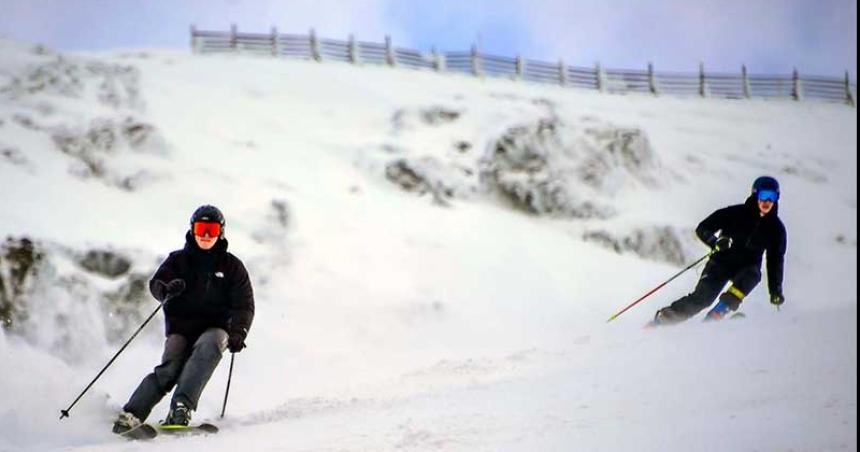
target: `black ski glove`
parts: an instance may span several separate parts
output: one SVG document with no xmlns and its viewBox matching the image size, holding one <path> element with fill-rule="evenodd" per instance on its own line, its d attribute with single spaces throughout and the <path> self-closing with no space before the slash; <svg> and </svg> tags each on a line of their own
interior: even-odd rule
<svg viewBox="0 0 860 452">
<path fill-rule="evenodd" d="M 772 294 L 771 295 L 770 300 L 771 304 L 778 307 L 783 304 L 785 300 L 783 294 L 780 292 Z"/>
<path fill-rule="evenodd" d="M 244 332 L 240 332 L 234 331 L 229 334 L 228 341 L 228 348 L 231 353 L 238 353 L 242 351 L 246 346 L 244 342 L 245 336 Z"/>
<path fill-rule="evenodd" d="M 713 247 L 714 251 L 718 252 L 722 251 L 727 250 L 731 247 L 732 243 L 732 238 L 725 236 L 721 236 L 714 241 Z"/>
<path fill-rule="evenodd" d="M 164 287 L 165 299 L 176 297 L 184 291 L 186 287 L 186 284 L 184 280 L 179 278 L 176 278 L 165 284 Z"/>
</svg>

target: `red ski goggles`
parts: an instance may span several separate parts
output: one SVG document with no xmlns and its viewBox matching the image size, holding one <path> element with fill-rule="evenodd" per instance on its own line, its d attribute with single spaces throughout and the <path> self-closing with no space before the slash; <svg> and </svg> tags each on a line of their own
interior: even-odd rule
<svg viewBox="0 0 860 452">
<path fill-rule="evenodd" d="M 192 229 L 194 235 L 200 237 L 204 237 L 207 233 L 211 237 L 220 237 L 222 231 L 222 227 L 220 223 L 206 222 L 194 222 Z"/>
</svg>

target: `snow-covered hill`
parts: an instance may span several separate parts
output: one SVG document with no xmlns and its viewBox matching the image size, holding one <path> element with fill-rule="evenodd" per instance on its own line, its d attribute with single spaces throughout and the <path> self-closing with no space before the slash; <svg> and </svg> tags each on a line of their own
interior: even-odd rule
<svg viewBox="0 0 860 452">
<path fill-rule="evenodd" d="M 0 450 L 270 450 L 654 450 L 857 450 L 857 109 L 835 104 L 616 96 L 538 85 L 394 69 L 240 56 L 198 56 L 166 51 L 61 55 L 40 47 L 0 40 L 0 283 L 0 316 L 8 323 L 0 336 Z M 244 352 L 237 355 L 226 418 L 218 420 L 227 377 L 226 359 L 210 382 L 194 419 L 216 419 L 223 431 L 214 436 L 126 444 L 108 431 L 117 410 L 160 356 L 162 317 L 158 315 L 62 422 L 56 419 L 156 305 L 142 286 L 168 252 L 181 246 L 190 212 L 201 203 L 216 203 L 226 214 L 230 250 L 245 261 L 254 282 L 258 313 Z M 696 320 L 657 332 L 641 329 L 656 309 L 691 290 L 698 275 L 692 271 L 610 324 L 609 316 L 707 251 L 692 237 L 695 224 L 716 208 L 744 201 L 752 179 L 764 173 L 779 177 L 783 190 L 780 212 L 789 234 L 785 289 L 787 302 L 779 312 L 769 305 L 764 283 L 744 302 L 745 321 L 703 324 Z M 160 404 L 150 420 L 163 418 L 167 403 Z"/>
</svg>

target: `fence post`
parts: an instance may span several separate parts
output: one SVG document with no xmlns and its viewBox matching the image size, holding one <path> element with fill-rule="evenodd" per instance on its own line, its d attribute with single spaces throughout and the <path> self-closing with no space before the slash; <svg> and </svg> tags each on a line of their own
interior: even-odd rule
<svg viewBox="0 0 860 452">
<path fill-rule="evenodd" d="M 701 97 L 707 97 L 706 78 L 704 68 L 704 64 L 700 61 L 699 68 L 699 93 Z"/>
<path fill-rule="evenodd" d="M 792 91 L 791 96 L 794 101 L 799 101 L 801 97 L 801 84 L 798 71 L 794 67 L 792 77 Z"/>
<path fill-rule="evenodd" d="M 395 58 L 391 38 L 388 34 L 385 37 L 385 55 L 386 63 L 390 66 L 395 66 Z"/>
<path fill-rule="evenodd" d="M 231 24 L 230 39 L 230 47 L 234 52 L 238 49 L 238 45 L 237 28 L 236 24 Z"/>
<path fill-rule="evenodd" d="M 742 67 L 742 90 L 744 98 L 749 99 L 751 96 L 749 77 L 746 65 L 744 64 Z"/>
<path fill-rule="evenodd" d="M 359 64 L 360 60 L 358 45 L 356 40 L 353 34 L 350 33 L 348 43 L 349 41 L 349 59 L 350 63 L 355 64 Z"/>
<path fill-rule="evenodd" d="M 648 62 L 648 77 L 649 89 L 650 93 L 656 96 L 658 94 L 657 89 L 656 78 L 652 62 Z"/>
<path fill-rule="evenodd" d="M 441 53 L 437 51 L 436 47 L 432 47 L 431 52 L 433 63 L 434 71 L 441 72 L 445 70 L 445 64 L 444 59 Z"/>
<path fill-rule="evenodd" d="M 559 78 L 559 82 L 561 86 L 565 86 L 567 83 L 567 78 L 566 67 L 564 63 L 563 59 L 560 59 L 558 64 Z"/>
<path fill-rule="evenodd" d="M 846 97 L 845 99 L 847 104 L 854 106 L 855 102 L 851 90 L 850 79 L 848 70 L 845 73 L 845 89 Z"/>
<path fill-rule="evenodd" d="M 521 80 L 524 79 L 525 66 L 524 61 L 521 55 L 517 55 L 515 62 L 515 69 L 516 73 L 514 78 L 517 80 Z"/>
<path fill-rule="evenodd" d="M 595 73 L 597 89 L 600 92 L 604 92 L 606 88 L 606 83 L 605 76 L 604 72 L 600 63 L 598 62 L 595 67 Z"/>
<path fill-rule="evenodd" d="M 201 53 L 198 42 L 198 38 L 196 28 L 194 24 L 190 25 L 191 48 L 193 54 Z"/>
<path fill-rule="evenodd" d="M 312 59 L 320 63 L 322 59 L 319 49 L 319 42 L 316 36 L 315 31 L 312 27 L 309 33 L 309 41 L 310 51 Z"/>
<path fill-rule="evenodd" d="M 279 35 L 276 27 L 272 25 L 271 30 L 271 48 L 272 56 L 276 57 L 279 56 L 280 50 Z"/>
<path fill-rule="evenodd" d="M 480 60 L 480 56 L 477 49 L 477 46 L 473 44 L 470 52 L 471 58 L 471 66 L 473 75 L 479 77 L 481 76 Z"/>
</svg>

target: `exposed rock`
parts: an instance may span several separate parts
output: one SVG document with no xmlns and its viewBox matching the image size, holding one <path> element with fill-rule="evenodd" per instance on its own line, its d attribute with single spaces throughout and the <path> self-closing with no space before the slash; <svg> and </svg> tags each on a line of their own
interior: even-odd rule
<svg viewBox="0 0 860 452">
<path fill-rule="evenodd" d="M 561 180 L 541 180 L 530 176 L 520 177 L 509 175 L 503 175 L 496 180 L 496 187 L 501 195 L 515 207 L 536 215 L 545 215 L 565 217 L 576 219 L 606 219 L 612 217 L 615 213 L 611 206 L 597 204 L 591 201 L 574 198 L 569 195 L 566 184 Z"/>
<path fill-rule="evenodd" d="M 622 167 L 627 173 L 650 185 L 657 182 L 651 173 L 656 166 L 656 157 L 644 133 L 638 129 L 610 128 L 592 128 L 584 130 L 586 134 L 592 137 L 595 145 L 587 154 L 586 162 L 580 167 L 580 176 L 582 180 L 596 188 L 602 188 L 606 187 L 613 172 Z"/>
<path fill-rule="evenodd" d="M 436 204 L 448 206 L 448 200 L 454 197 L 456 188 L 445 180 L 446 171 L 438 160 L 428 157 L 415 161 L 411 161 L 403 159 L 399 159 L 389 163 L 386 167 L 386 178 L 405 190 L 419 194 L 431 193 Z"/>
<path fill-rule="evenodd" d="M 85 98 L 95 92 L 95 98 L 103 104 L 116 108 L 140 108 L 139 91 L 138 87 L 139 73 L 137 69 L 131 66 L 104 63 L 100 61 L 66 57 L 43 52 L 33 52 L 43 57 L 17 72 L 5 83 L 0 91 L 15 97 L 40 93 L 78 98 Z M 87 88 L 92 85 L 95 89 Z"/>
<path fill-rule="evenodd" d="M 271 205 L 276 223 L 285 229 L 288 227 L 290 217 L 288 207 L 286 201 L 277 199 L 273 199 L 271 202 Z"/>
<path fill-rule="evenodd" d="M 138 85 L 139 73 L 135 67 L 103 63 L 95 60 L 87 65 L 87 69 L 92 76 L 98 78 L 100 81 L 99 85 L 98 98 L 102 103 L 116 108 L 125 107 L 133 108 L 138 107 L 140 103 Z"/>
<path fill-rule="evenodd" d="M 391 154 L 400 154 L 405 152 L 406 151 L 403 147 L 393 144 L 386 143 L 381 146 L 381 149 L 385 152 Z"/>
<path fill-rule="evenodd" d="M 0 246 L 0 324 L 5 330 L 13 327 L 15 323 L 27 318 L 27 309 L 25 301 L 26 295 L 31 289 L 43 258 L 43 253 L 36 244 L 26 237 L 18 239 L 10 237 Z"/>
<path fill-rule="evenodd" d="M 88 271 L 110 278 L 115 278 L 128 272 L 131 267 L 131 261 L 126 257 L 112 251 L 106 250 L 90 250 L 79 260 L 79 264 Z"/>
<path fill-rule="evenodd" d="M 472 144 L 466 141 L 457 141 L 454 145 L 457 150 L 461 153 L 465 153 L 472 149 Z"/>
<path fill-rule="evenodd" d="M 114 343 L 122 340 L 141 323 L 146 312 L 140 307 L 149 304 L 153 310 L 158 306 L 150 295 L 148 288 L 149 273 L 130 273 L 123 284 L 116 291 L 105 293 L 106 309 L 107 315 L 105 319 L 107 340 Z"/>
<path fill-rule="evenodd" d="M 438 106 L 434 106 L 420 111 L 420 116 L 424 123 L 431 125 L 434 125 L 452 122 L 456 121 L 460 116 L 462 114 L 458 111 Z"/>
<path fill-rule="evenodd" d="M 847 238 L 844 234 L 837 234 L 835 238 L 835 242 L 841 245 L 847 245 L 855 247 L 857 246 L 857 240 L 855 239 L 851 239 Z"/>
<path fill-rule="evenodd" d="M 579 219 L 606 219 L 615 216 L 613 198 L 624 189 L 636 186 L 653 188 L 660 179 L 660 166 L 645 134 L 640 129 L 622 128 L 590 117 L 574 126 L 561 121 L 551 101 L 539 99 L 533 103 L 546 108 L 545 116 L 532 123 L 510 127 L 495 140 L 490 141 L 482 157 L 469 152 L 473 145 L 467 141 L 454 141 L 452 151 L 444 158 L 429 155 L 410 157 L 406 149 L 397 151 L 405 156 L 387 163 L 385 177 L 405 190 L 419 194 L 432 193 L 437 202 L 444 203 L 455 197 L 468 197 L 477 193 L 494 194 L 514 207 L 530 214 Z M 441 107 L 421 111 L 424 119 L 436 117 L 429 123 L 454 120 L 459 116 Z M 395 115 L 394 122 L 399 129 L 416 126 L 415 113 L 401 109 Z"/>
<path fill-rule="evenodd" d="M 155 128 L 151 125 L 137 121 L 129 117 L 124 122 L 121 126 L 121 130 L 123 135 L 129 144 L 134 148 L 143 147 L 155 132 Z"/>
<path fill-rule="evenodd" d="M 95 119 L 87 130 L 79 133 L 64 129 L 58 130 L 53 136 L 53 140 L 62 152 L 72 155 L 78 155 L 86 153 L 101 152 L 107 153 L 114 151 L 117 140 L 117 136 L 116 127 L 113 121 L 109 119 Z"/>
<path fill-rule="evenodd" d="M 68 96 L 79 96 L 85 85 L 81 80 L 81 72 L 79 66 L 71 63 L 61 55 L 54 59 L 37 66 L 33 67 L 13 84 L 13 90 L 20 92 L 22 91 L 31 94 L 39 92 L 46 92 Z"/>
<path fill-rule="evenodd" d="M 680 266 L 685 264 L 688 259 L 684 243 L 675 229 L 668 226 L 657 226 L 650 228 L 637 229 L 619 237 L 605 230 L 587 231 L 582 238 L 586 241 L 597 243 L 618 253 L 631 252 L 643 258 L 669 263 Z"/>
<path fill-rule="evenodd" d="M 581 129 L 565 124 L 557 117 L 551 115 L 532 124 L 512 127 L 489 145 L 486 156 L 480 161 L 481 180 L 490 190 L 498 193 L 517 207 L 534 214 L 566 217 L 579 219 L 608 218 L 615 214 L 609 200 L 626 185 L 637 183 L 647 186 L 656 186 L 658 165 L 654 154 L 643 132 L 637 129 L 626 129 L 607 124 Z"/>
<path fill-rule="evenodd" d="M 75 159 L 76 164 L 72 168 L 73 173 L 82 178 L 94 177 L 102 179 L 109 184 L 130 191 L 153 179 L 147 171 L 141 170 L 131 174 L 110 174 L 108 162 L 108 158 L 118 153 L 124 148 L 144 152 L 164 153 L 167 146 L 155 127 L 130 117 L 128 117 L 120 123 L 108 118 L 98 118 L 92 121 L 90 127 L 85 130 L 70 130 L 66 128 L 57 128 L 52 135 L 53 142 L 62 152 Z"/>
<path fill-rule="evenodd" d="M 129 192 L 134 191 L 142 187 L 147 185 L 151 182 L 158 179 L 158 177 L 150 172 L 145 170 L 141 170 L 132 174 L 124 176 L 118 175 L 108 180 L 107 182 L 119 188 Z"/>
<path fill-rule="evenodd" d="M 28 166 L 29 162 L 22 152 L 16 148 L 10 147 L 0 149 L 0 160 L 6 161 L 16 166 Z"/>
<path fill-rule="evenodd" d="M 32 118 L 26 115 L 18 113 L 12 116 L 12 121 L 25 128 L 36 131 L 44 129 L 36 123 Z"/>
<path fill-rule="evenodd" d="M 111 120 L 95 120 L 91 127 L 82 133 L 78 133 L 65 129 L 60 129 L 54 132 L 52 139 L 55 145 L 64 153 L 74 158 L 84 165 L 85 170 L 80 175 L 99 177 L 105 175 L 105 164 L 101 154 L 113 152 L 116 141 L 115 126 Z"/>
<path fill-rule="evenodd" d="M 513 127 L 491 145 L 489 154 L 481 162 L 481 180 L 493 190 L 505 197 L 516 207 L 537 215 L 555 215 L 576 218 L 605 218 L 611 215 L 610 209 L 578 196 L 572 186 L 574 173 L 570 167 L 570 159 L 566 159 L 564 153 L 565 145 L 557 133 L 558 125 L 557 120 L 549 118 L 541 121 L 534 125 Z"/>
<path fill-rule="evenodd" d="M 420 124 L 432 126 L 440 125 L 453 122 L 460 118 L 462 113 L 454 109 L 440 106 L 433 106 L 417 110 L 405 109 L 397 110 L 393 115 L 392 120 L 395 130 L 410 129 Z"/>
<path fill-rule="evenodd" d="M 290 223 L 290 213 L 288 204 L 285 200 L 279 199 L 273 199 L 270 203 L 270 208 L 266 215 L 266 220 L 264 225 L 252 233 L 252 238 L 259 243 L 282 243 Z"/>
<path fill-rule="evenodd" d="M 387 165 L 385 174 L 387 179 L 407 191 L 414 192 L 422 194 L 429 190 L 430 185 L 421 174 L 412 167 L 409 162 L 403 159 L 399 159 L 391 162 Z"/>
</svg>

